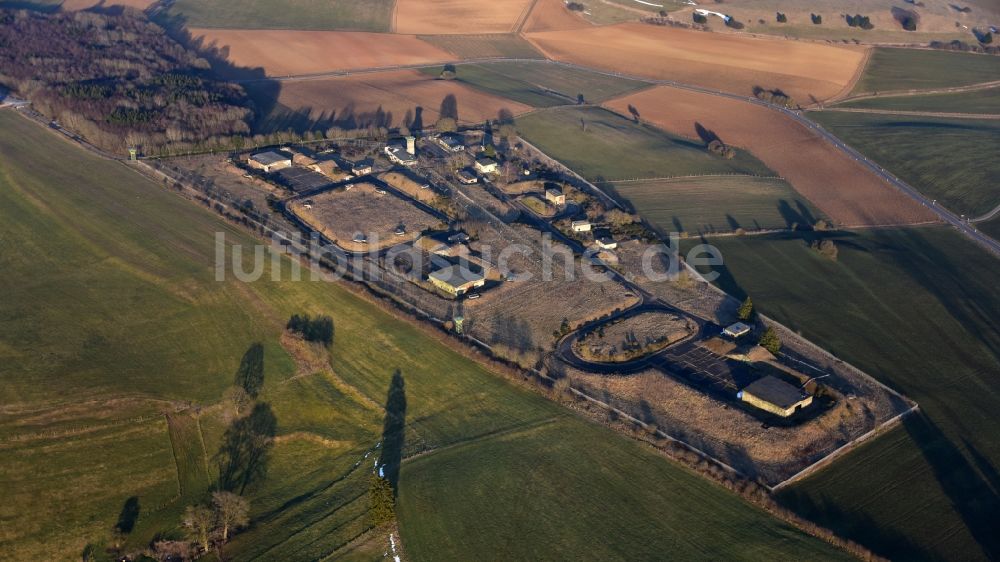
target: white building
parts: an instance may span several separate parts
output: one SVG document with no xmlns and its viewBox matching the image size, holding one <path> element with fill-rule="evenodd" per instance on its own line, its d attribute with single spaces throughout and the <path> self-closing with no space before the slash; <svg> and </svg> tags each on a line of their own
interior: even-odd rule
<svg viewBox="0 0 1000 562">
<path fill-rule="evenodd" d="M 737 322 L 723 329 L 723 334 L 734 339 L 739 338 L 750 333 L 752 329 L 750 326 L 742 322 Z"/>
<path fill-rule="evenodd" d="M 478 158 L 475 163 L 475 168 L 479 173 L 484 174 L 494 173 L 497 172 L 498 166 L 497 162 L 490 158 Z"/>
<path fill-rule="evenodd" d="M 571 228 L 573 232 L 588 232 L 592 230 L 592 224 L 587 220 L 577 220 L 571 222 Z"/>
</svg>

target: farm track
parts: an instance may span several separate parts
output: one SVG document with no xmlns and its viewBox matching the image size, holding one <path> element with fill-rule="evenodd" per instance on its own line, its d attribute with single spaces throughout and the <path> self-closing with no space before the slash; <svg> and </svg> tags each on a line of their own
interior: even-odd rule
<svg viewBox="0 0 1000 562">
<path fill-rule="evenodd" d="M 883 115 L 948 118 L 963 119 L 984 119 L 991 120 L 1000 119 L 1000 114 L 982 114 L 960 113 L 893 110 L 858 108 L 851 108 L 832 107 L 821 109 L 811 109 L 806 111 L 831 111 L 849 113 L 861 113 Z"/>
<path fill-rule="evenodd" d="M 900 90 L 877 92 L 873 92 L 851 95 L 841 98 L 833 98 L 827 103 L 830 105 L 871 98 L 902 97 L 926 95 L 969 92 L 996 88 L 1000 88 L 1000 81 L 992 81 L 969 85 L 945 88 L 922 89 Z"/>
</svg>

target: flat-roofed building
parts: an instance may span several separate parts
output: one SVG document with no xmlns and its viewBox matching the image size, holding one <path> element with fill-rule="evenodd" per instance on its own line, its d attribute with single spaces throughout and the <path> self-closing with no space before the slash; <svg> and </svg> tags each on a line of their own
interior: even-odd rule
<svg viewBox="0 0 1000 562">
<path fill-rule="evenodd" d="M 291 157 L 275 151 L 266 151 L 251 155 L 247 162 L 249 166 L 263 171 L 268 173 L 293 166 Z"/>
<path fill-rule="evenodd" d="M 433 272 L 428 276 L 428 280 L 435 286 L 445 292 L 453 296 L 460 296 L 466 293 L 472 289 L 481 287 L 485 285 L 485 275 L 481 272 L 476 272 L 461 264 L 454 264 L 437 270 Z"/>
<path fill-rule="evenodd" d="M 782 417 L 788 417 L 811 404 L 814 397 L 802 389 L 771 375 L 767 375 L 744 388 L 736 395 L 740 400 L 748 403 L 758 408 Z"/>
</svg>

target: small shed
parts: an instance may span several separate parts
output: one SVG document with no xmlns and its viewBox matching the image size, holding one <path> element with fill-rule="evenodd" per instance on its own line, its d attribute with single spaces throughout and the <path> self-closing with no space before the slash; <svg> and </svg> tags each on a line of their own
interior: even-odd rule
<svg viewBox="0 0 1000 562">
<path fill-rule="evenodd" d="M 748 403 L 758 408 L 782 417 L 787 417 L 806 407 L 812 403 L 814 397 L 802 389 L 771 375 L 767 375 L 743 388 L 737 395 L 740 400 Z"/>
<path fill-rule="evenodd" d="M 587 232 L 591 231 L 592 227 L 591 223 L 587 220 L 576 220 L 571 222 L 571 228 L 573 232 Z"/>
<path fill-rule="evenodd" d="M 723 334 L 733 339 L 737 339 L 746 335 L 752 331 L 752 327 L 742 322 L 737 322 L 728 326 L 723 330 Z"/>
<path fill-rule="evenodd" d="M 368 157 L 351 164 L 351 173 L 356 176 L 360 176 L 369 174 L 373 172 L 374 161 Z"/>
<path fill-rule="evenodd" d="M 466 169 L 462 169 L 457 172 L 456 176 L 459 182 L 463 184 L 469 185 L 477 183 L 478 179 L 475 174 Z"/>
</svg>

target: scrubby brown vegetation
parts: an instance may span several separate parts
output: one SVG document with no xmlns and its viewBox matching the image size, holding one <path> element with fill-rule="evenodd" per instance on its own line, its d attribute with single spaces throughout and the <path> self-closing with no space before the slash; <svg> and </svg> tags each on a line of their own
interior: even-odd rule
<svg viewBox="0 0 1000 562">
<path fill-rule="evenodd" d="M 129 146 L 138 146 L 149 153 L 169 147 L 184 147 L 209 141 L 219 145 L 227 141 L 223 138 L 248 133 L 249 103 L 241 87 L 206 79 L 207 62 L 169 38 L 161 28 L 149 22 L 140 11 L 125 10 L 119 16 L 84 12 L 47 14 L 27 11 L 0 11 L 0 83 L 32 101 L 36 109 L 79 133 L 95 144 L 109 150 L 120 151 Z"/>
</svg>

